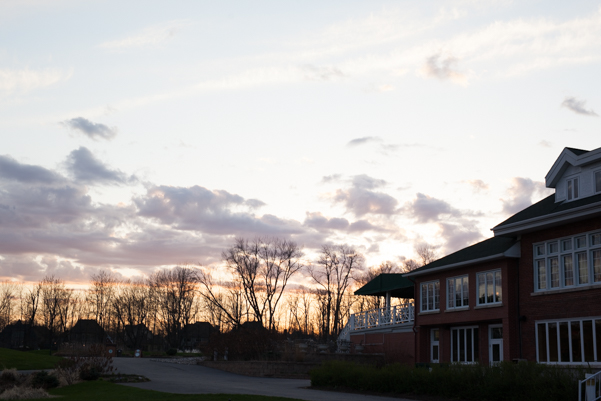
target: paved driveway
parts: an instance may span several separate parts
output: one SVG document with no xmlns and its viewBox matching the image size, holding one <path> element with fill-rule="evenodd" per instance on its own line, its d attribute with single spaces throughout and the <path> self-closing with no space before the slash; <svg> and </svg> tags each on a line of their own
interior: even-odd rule
<svg viewBox="0 0 601 401">
<path fill-rule="evenodd" d="M 142 383 L 124 384 L 135 387 L 171 393 L 202 394 L 212 393 L 243 394 L 278 396 L 317 401 L 391 401 L 390 397 L 384 397 L 322 391 L 307 389 L 310 384 L 310 380 L 247 377 L 197 365 L 183 365 L 171 363 L 158 362 L 147 359 L 125 358 L 113 358 L 113 366 L 122 374 L 139 374 L 147 377 L 152 381 Z"/>
</svg>

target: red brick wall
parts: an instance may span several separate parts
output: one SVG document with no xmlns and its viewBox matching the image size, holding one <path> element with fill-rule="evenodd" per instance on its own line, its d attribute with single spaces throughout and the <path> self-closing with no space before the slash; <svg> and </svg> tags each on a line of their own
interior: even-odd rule
<svg viewBox="0 0 601 401">
<path fill-rule="evenodd" d="M 517 302 L 516 298 L 517 292 L 516 280 L 518 265 L 518 259 L 505 258 L 500 260 L 438 272 L 416 278 L 415 302 L 416 308 L 416 324 L 418 332 L 416 339 L 416 361 L 426 363 L 430 361 L 430 328 L 440 328 L 440 362 L 449 362 L 451 357 L 450 350 L 450 335 L 452 327 L 469 326 L 477 325 L 479 329 L 480 361 L 488 364 L 488 324 L 503 324 L 504 336 L 503 345 L 504 359 L 509 360 L 519 357 Z M 477 308 L 477 273 L 496 269 L 500 269 L 502 276 L 502 306 L 487 308 Z M 469 309 L 457 311 L 451 310 L 447 311 L 447 286 L 446 279 L 454 277 L 468 274 L 469 280 Z M 420 283 L 435 280 L 440 280 L 440 311 L 436 313 L 421 313 L 420 298 Z"/>
<path fill-rule="evenodd" d="M 364 346 L 363 353 L 380 353 L 384 354 L 386 363 L 393 363 L 395 362 L 407 364 L 414 364 L 415 360 L 415 335 L 412 330 L 411 332 L 395 333 L 371 333 L 355 334 L 351 335 L 351 341 L 355 346 L 360 345 Z"/>
<path fill-rule="evenodd" d="M 536 361 L 535 321 L 538 320 L 601 316 L 601 289 L 585 289 L 572 292 L 555 293 L 540 295 L 532 295 L 535 290 L 534 275 L 533 244 L 540 242 L 600 229 L 601 225 L 601 217 L 575 223 L 567 224 L 531 233 L 523 234 L 521 240 L 520 287 L 520 314 L 524 316 L 526 320 L 522 323 L 522 335 L 523 357 L 529 360 Z"/>
</svg>

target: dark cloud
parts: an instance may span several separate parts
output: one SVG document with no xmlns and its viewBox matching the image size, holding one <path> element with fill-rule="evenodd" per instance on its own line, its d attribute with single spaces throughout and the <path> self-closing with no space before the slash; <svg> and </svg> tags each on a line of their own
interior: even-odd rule
<svg viewBox="0 0 601 401">
<path fill-rule="evenodd" d="M 346 230 L 349 226 L 349 221 L 344 218 L 328 218 L 324 216 L 319 212 L 315 212 L 313 213 L 307 212 L 305 220 L 303 223 L 303 225 L 319 230 Z"/>
<path fill-rule="evenodd" d="M 90 121 L 82 117 L 77 117 L 72 119 L 61 122 L 61 124 L 73 130 L 81 133 L 87 136 L 92 139 L 96 140 L 98 138 L 108 140 L 112 139 L 117 135 L 116 128 L 110 128 L 104 124 L 96 123 Z"/>
<path fill-rule="evenodd" d="M 324 176 L 322 178 L 321 183 L 324 183 L 337 182 L 341 180 L 342 176 L 341 174 L 332 174 L 334 175 Z"/>
<path fill-rule="evenodd" d="M 512 185 L 506 192 L 506 199 L 501 199 L 503 206 L 503 212 L 512 215 L 524 209 L 533 203 L 532 198 L 535 197 L 539 199 L 552 193 L 551 189 L 547 189 L 544 183 L 534 181 L 528 178 L 514 177 L 512 180 Z"/>
<path fill-rule="evenodd" d="M 51 171 L 39 166 L 24 164 L 20 163 L 9 156 L 0 156 L 0 178 L 4 179 L 17 181 L 25 183 L 41 183 L 50 184 L 63 181 L 63 178 L 59 175 Z"/>
<path fill-rule="evenodd" d="M 200 186 L 186 187 L 156 186 L 147 189 L 147 194 L 134 200 L 141 216 L 153 218 L 162 223 L 184 230 L 197 230 L 213 234 L 246 234 L 250 233 L 261 235 L 293 234 L 302 231 L 299 223 L 292 224 L 288 221 L 281 220 L 275 216 L 267 215 L 260 219 L 240 208 L 248 208 L 247 201 L 242 197 L 223 190 L 216 190 L 212 191 Z M 256 204 L 257 200 L 253 200 L 251 204 Z"/>
<path fill-rule="evenodd" d="M 362 137 L 353 139 L 347 143 L 346 147 L 353 147 L 366 144 L 372 142 L 381 142 L 382 140 L 381 138 L 373 136 L 369 136 L 365 137 Z"/>
<path fill-rule="evenodd" d="M 459 214 L 457 210 L 451 207 L 451 205 L 445 201 L 435 198 L 429 196 L 418 192 L 415 199 L 411 202 L 406 207 L 411 215 L 416 219 L 418 223 L 422 223 L 435 222 L 439 220 L 441 215 L 454 216 L 458 216 Z"/>
<path fill-rule="evenodd" d="M 339 69 L 335 67 L 320 67 L 313 65 L 308 64 L 301 67 L 305 79 L 312 80 L 328 81 L 334 79 L 340 78 L 344 78 L 345 74 Z"/>
<path fill-rule="evenodd" d="M 422 70 L 424 75 L 442 80 L 451 80 L 460 82 L 464 82 L 466 79 L 465 75 L 456 70 L 458 59 L 454 57 L 450 56 L 443 59 L 443 55 L 439 53 L 427 58 Z"/>
<path fill-rule="evenodd" d="M 581 115 L 592 116 L 598 117 L 598 114 L 594 110 L 590 109 L 586 109 L 586 100 L 579 100 L 574 97 L 566 97 L 561 104 L 561 106 L 566 108 L 576 113 Z"/>
<path fill-rule="evenodd" d="M 111 169 L 94 156 L 91 151 L 84 147 L 80 148 L 71 152 L 67 159 L 66 164 L 67 168 L 74 177 L 76 181 L 89 184 L 97 183 L 112 184 L 125 184 L 128 180 L 125 174 L 118 170 Z M 135 177 L 131 177 L 130 180 L 135 180 Z"/>
</svg>

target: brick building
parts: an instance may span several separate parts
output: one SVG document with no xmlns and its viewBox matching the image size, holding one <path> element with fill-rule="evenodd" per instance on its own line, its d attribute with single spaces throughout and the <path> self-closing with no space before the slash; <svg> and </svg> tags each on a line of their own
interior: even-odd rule
<svg viewBox="0 0 601 401">
<path fill-rule="evenodd" d="M 436 362 L 493 363 L 498 361 L 519 359 L 558 364 L 601 364 L 601 148 L 589 151 L 565 147 L 545 178 L 547 187 L 554 189 L 555 193 L 523 210 L 493 228 L 494 237 L 458 251 L 403 276 L 415 282 L 414 330 L 415 362 L 425 363 Z M 351 338 L 357 337 L 359 330 L 349 328 Z"/>
</svg>

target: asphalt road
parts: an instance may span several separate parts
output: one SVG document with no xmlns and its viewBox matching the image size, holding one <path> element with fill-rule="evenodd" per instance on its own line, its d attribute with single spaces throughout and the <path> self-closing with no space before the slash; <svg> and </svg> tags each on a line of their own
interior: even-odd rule
<svg viewBox="0 0 601 401">
<path fill-rule="evenodd" d="M 172 363 L 157 362 L 149 359 L 125 358 L 113 358 L 113 365 L 119 373 L 128 374 L 138 374 L 149 378 L 150 382 L 130 384 L 122 384 L 134 387 L 171 393 L 192 394 L 217 394 L 221 393 L 230 394 L 246 394 L 287 397 L 315 401 L 389 401 L 393 398 L 368 395 L 363 395 L 313 390 L 307 388 L 310 384 L 310 380 L 249 377 L 226 372 L 197 365 L 184 365 Z"/>
</svg>

